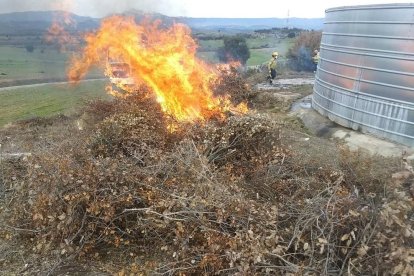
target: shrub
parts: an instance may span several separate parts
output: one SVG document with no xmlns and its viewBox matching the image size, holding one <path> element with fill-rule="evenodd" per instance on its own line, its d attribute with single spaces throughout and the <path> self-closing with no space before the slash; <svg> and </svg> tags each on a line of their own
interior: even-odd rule
<svg viewBox="0 0 414 276">
<path fill-rule="evenodd" d="M 250 57 L 250 51 L 247 45 L 246 38 L 239 36 L 232 36 L 230 37 L 228 36 L 224 38 L 224 47 L 219 48 L 217 52 L 217 57 L 218 55 L 219 60 L 223 62 L 238 61 L 242 64 L 245 65 L 247 61 Z"/>
<path fill-rule="evenodd" d="M 25 46 L 26 51 L 30 53 L 34 52 L 35 47 L 31 44 Z"/>
</svg>

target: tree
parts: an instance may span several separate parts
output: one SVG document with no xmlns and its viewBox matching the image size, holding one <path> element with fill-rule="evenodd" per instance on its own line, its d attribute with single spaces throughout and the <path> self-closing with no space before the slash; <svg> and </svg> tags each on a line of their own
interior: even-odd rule
<svg viewBox="0 0 414 276">
<path fill-rule="evenodd" d="M 250 57 L 250 51 L 247 45 L 246 38 L 239 36 L 227 36 L 223 38 L 224 47 L 220 47 L 217 51 L 217 55 L 220 61 L 225 62 L 234 61 L 238 61 L 242 64 L 245 65 L 247 61 Z"/>
</svg>

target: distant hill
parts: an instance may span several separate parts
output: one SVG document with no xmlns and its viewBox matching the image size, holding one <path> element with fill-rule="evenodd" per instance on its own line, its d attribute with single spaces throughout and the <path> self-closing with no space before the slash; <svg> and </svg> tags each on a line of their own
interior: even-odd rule
<svg viewBox="0 0 414 276">
<path fill-rule="evenodd" d="M 293 28 L 308 29 L 321 30 L 323 26 L 323 18 L 308 19 L 304 18 L 291 18 L 288 20 L 285 18 L 177 18 L 177 21 L 184 23 L 188 25 L 193 28 L 202 29 L 244 29 L 251 30 L 271 28 L 281 28 L 286 27 Z"/>
<path fill-rule="evenodd" d="M 201 30 L 230 30 L 249 31 L 259 29 L 287 27 L 318 30 L 322 29 L 323 23 L 323 18 L 310 19 L 298 18 L 290 18 L 289 20 L 282 18 L 200 18 L 178 17 L 171 17 L 156 13 L 147 14 L 141 11 L 132 10 L 122 14 L 132 16 L 134 16 L 138 21 L 148 16 L 155 19 L 161 19 L 164 25 L 168 25 L 174 22 L 188 24 L 191 28 Z M 42 34 L 49 27 L 51 22 L 56 18 L 63 18 L 62 12 L 56 11 L 40 11 L 36 12 L 20 12 L 4 14 L 0 14 L 0 35 L 13 35 L 17 34 L 24 35 L 33 35 Z M 98 28 L 101 19 L 94 18 L 69 14 L 76 24 L 71 31 L 83 31 Z"/>
<path fill-rule="evenodd" d="M 0 14 L 0 34 L 5 35 L 31 35 L 42 34 L 49 28 L 51 23 L 55 20 L 63 20 L 64 16 L 62 11 L 37 11 L 35 12 L 19 12 L 4 14 Z M 93 18 L 89 17 L 79 16 L 75 14 L 69 14 L 70 18 L 75 22 L 74 26 L 68 29 L 83 31 L 99 27 L 100 19 Z"/>
<path fill-rule="evenodd" d="M 136 16 L 135 17 L 138 21 L 146 16 L 157 19 L 161 19 L 164 23 L 169 24 L 173 22 L 183 23 L 195 29 L 216 30 L 230 30 L 234 29 L 243 30 L 251 30 L 271 28 L 281 28 L 285 27 L 305 29 L 322 30 L 324 18 L 280 18 L 202 18 L 180 17 L 171 17 L 156 13 L 149 14 L 136 10 L 132 10 L 124 13 L 124 15 Z"/>
</svg>

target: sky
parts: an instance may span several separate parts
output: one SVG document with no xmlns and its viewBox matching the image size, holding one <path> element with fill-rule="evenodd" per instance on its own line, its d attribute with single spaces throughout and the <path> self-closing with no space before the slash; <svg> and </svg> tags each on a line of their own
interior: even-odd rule
<svg viewBox="0 0 414 276">
<path fill-rule="evenodd" d="M 289 0 L 285 1 L 277 0 L 0 0 L 0 13 L 6 13 L 20 11 L 61 10 L 66 10 L 81 15 L 96 17 L 102 17 L 114 13 L 119 13 L 133 9 L 142 10 L 148 12 L 158 12 L 166 15 L 173 16 L 204 17 L 232 17 L 249 18 L 278 17 L 282 18 L 291 17 L 317 18 L 324 17 L 325 10 L 332 7 L 355 5 L 375 4 L 386 3 L 394 3 L 393 1 L 375 0 L 316 0 L 312 1 L 300 0 Z"/>
</svg>

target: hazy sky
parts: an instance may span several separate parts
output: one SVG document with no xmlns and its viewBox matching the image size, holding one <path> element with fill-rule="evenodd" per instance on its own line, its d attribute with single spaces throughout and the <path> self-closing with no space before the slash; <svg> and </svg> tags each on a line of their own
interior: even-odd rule
<svg viewBox="0 0 414 276">
<path fill-rule="evenodd" d="M 312 1 L 300 0 L 287 0 L 283 1 L 279 0 L 0 0 L 0 13 L 5 13 L 17 11 L 60 10 L 67 10 L 77 14 L 98 17 L 104 16 L 116 12 L 121 12 L 132 9 L 140 9 L 145 11 L 158 12 L 168 15 L 173 16 L 208 17 L 287 17 L 289 12 L 289 17 L 324 17 L 324 12 L 327 8 L 340 6 L 370 4 L 389 3 L 394 1 L 374 0 L 316 0 Z"/>
</svg>

